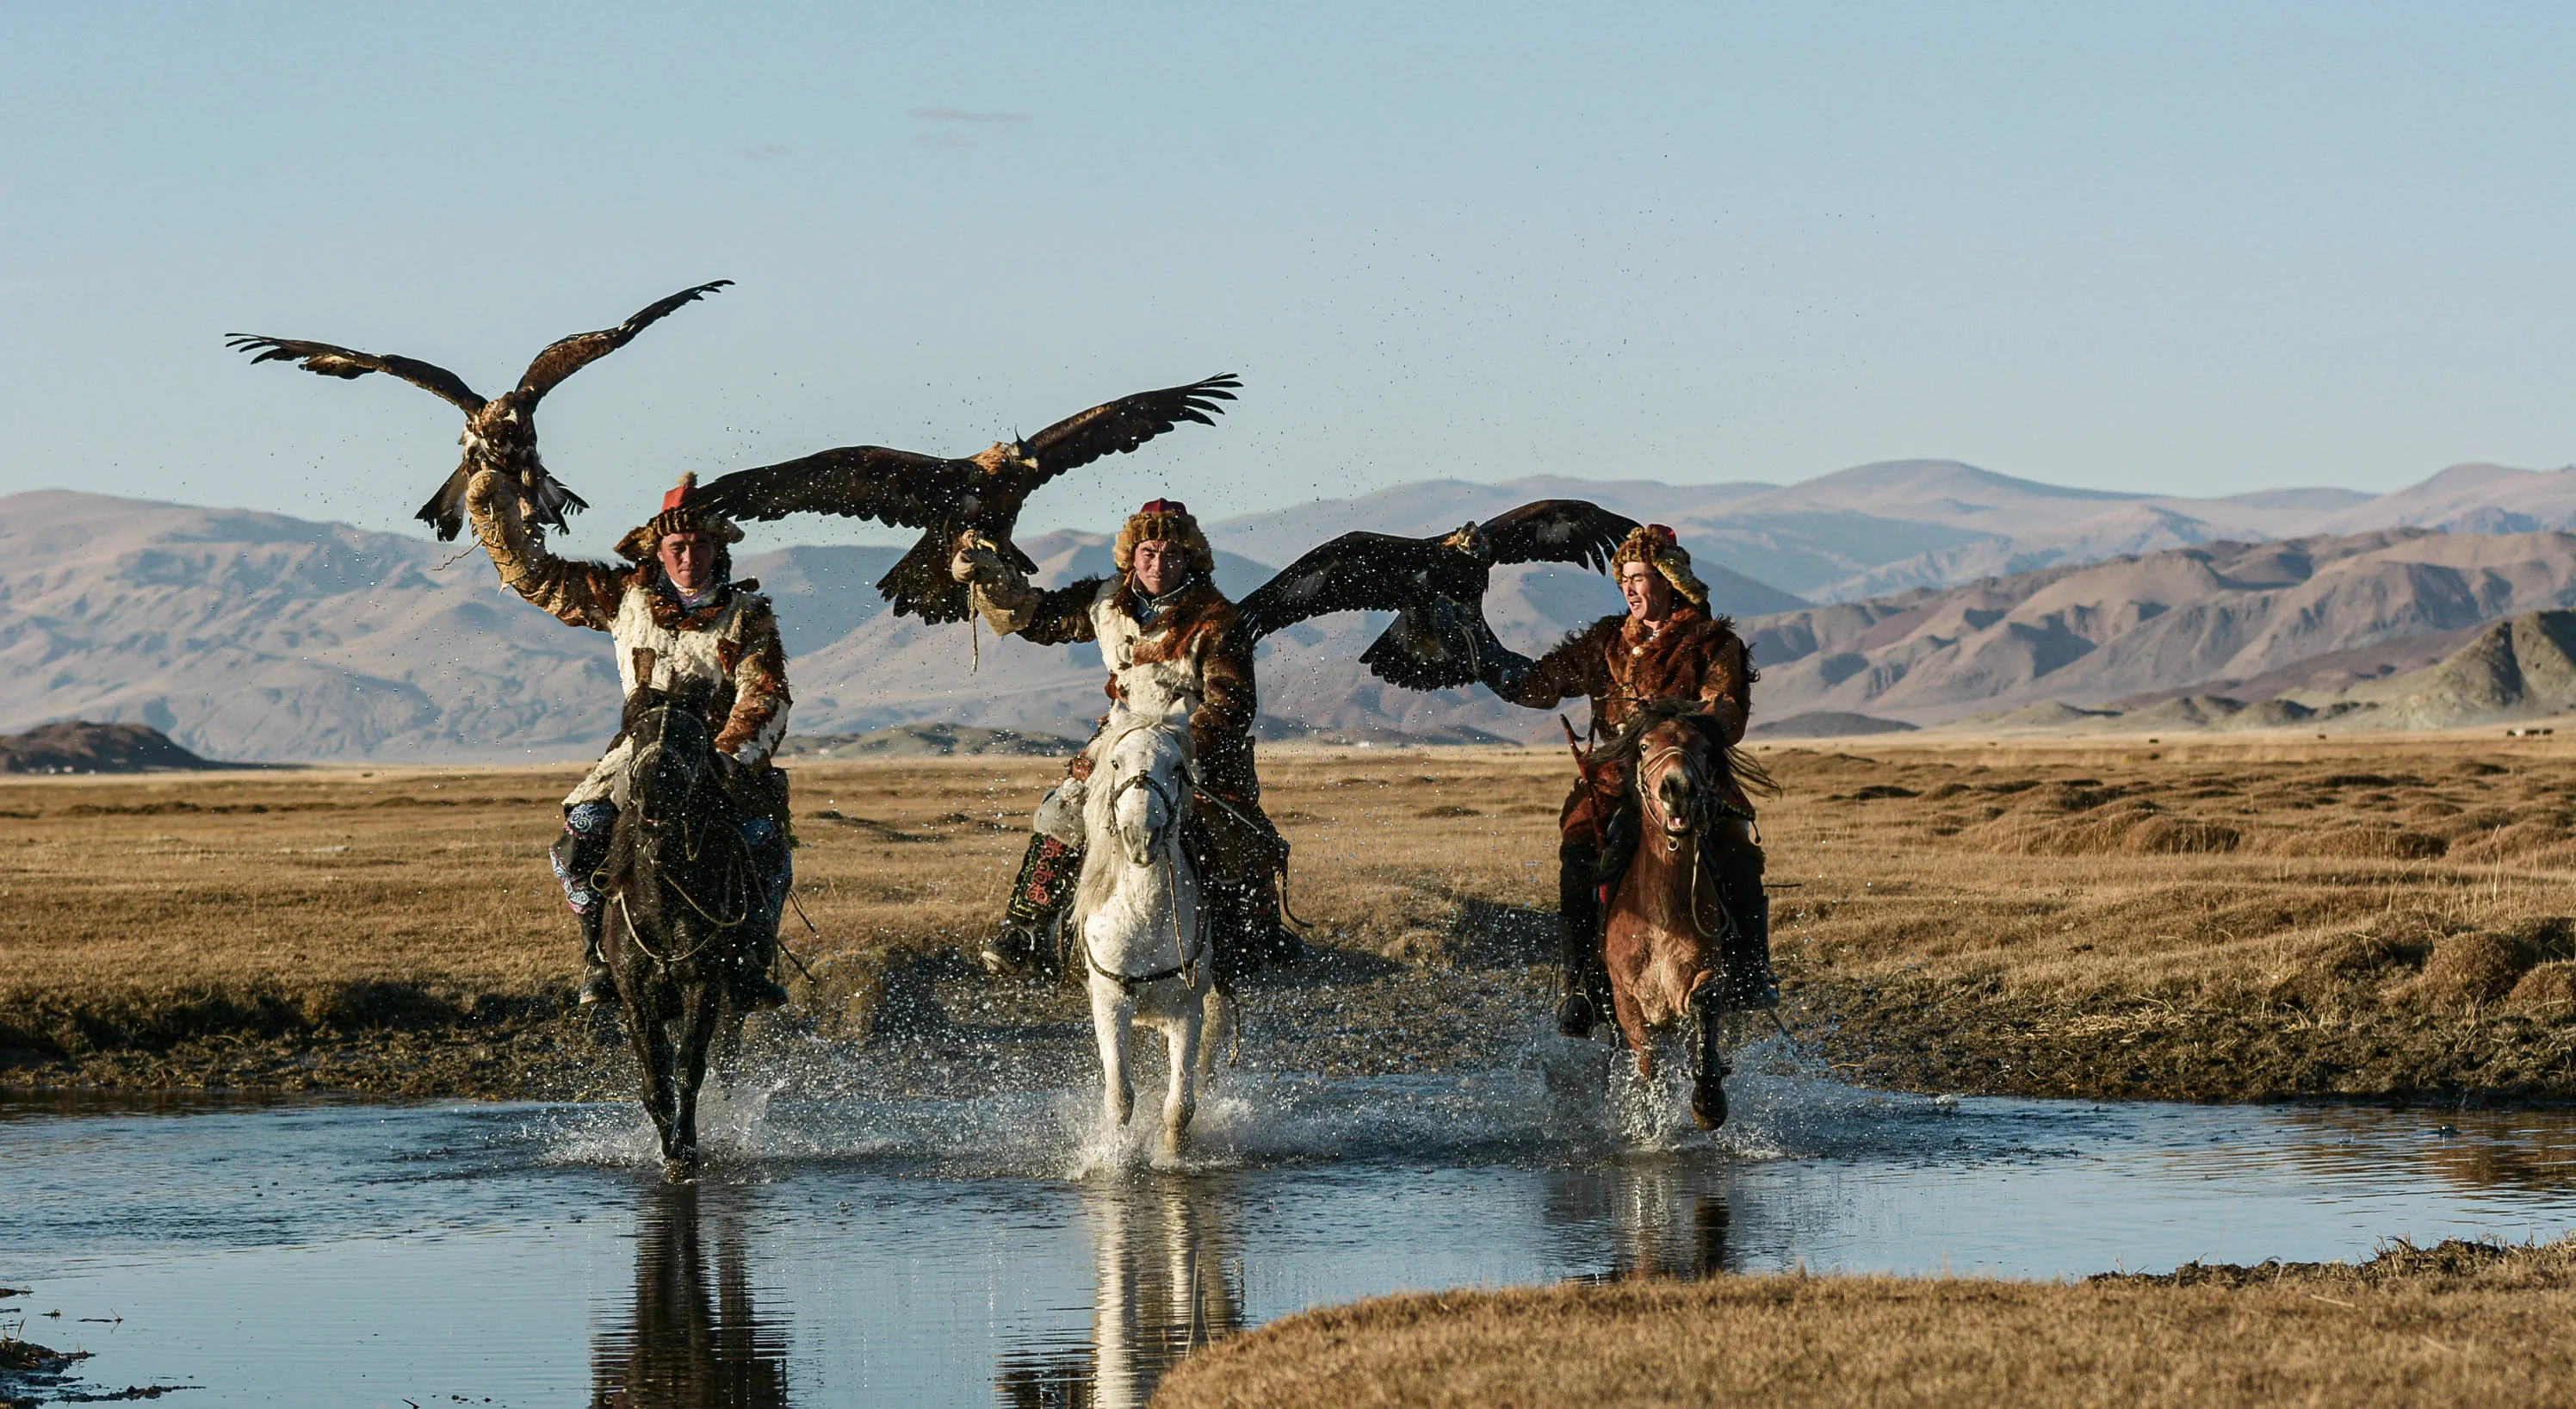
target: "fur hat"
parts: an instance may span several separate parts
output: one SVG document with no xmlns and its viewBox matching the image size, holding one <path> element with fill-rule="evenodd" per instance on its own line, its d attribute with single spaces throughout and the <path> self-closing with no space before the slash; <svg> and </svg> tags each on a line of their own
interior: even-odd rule
<svg viewBox="0 0 2576 1409">
<path fill-rule="evenodd" d="M 1201 574 L 1212 574 L 1214 566 L 1212 548 L 1194 518 L 1182 502 L 1159 498 L 1145 504 L 1125 522 L 1114 543 L 1113 558 L 1120 575 L 1131 573 L 1136 545 L 1149 541 L 1165 541 L 1179 544 L 1186 550 L 1192 569 Z"/>
<path fill-rule="evenodd" d="M 628 560 L 640 563 L 655 556 L 660 538 L 675 532 L 695 532 L 715 537 L 720 547 L 739 542 L 745 535 L 739 526 L 724 516 L 692 506 L 699 480 L 695 472 L 684 472 L 675 488 L 666 493 L 661 512 L 623 537 L 616 546 L 616 551 Z"/>
<path fill-rule="evenodd" d="M 1632 530 L 1615 553 L 1610 567 L 1614 577 L 1629 562 L 1643 562 L 1650 565 L 1671 584 L 1676 593 L 1704 612 L 1708 610 L 1708 594 L 1705 586 L 1692 570 L 1690 554 L 1679 546 L 1674 529 L 1660 524 L 1647 524 Z"/>
</svg>

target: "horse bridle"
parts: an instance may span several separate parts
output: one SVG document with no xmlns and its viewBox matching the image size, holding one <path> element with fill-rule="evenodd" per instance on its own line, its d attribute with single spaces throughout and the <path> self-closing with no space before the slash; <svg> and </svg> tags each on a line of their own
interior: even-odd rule
<svg viewBox="0 0 2576 1409">
<path fill-rule="evenodd" d="M 1706 820 L 1708 804 L 1703 800 L 1710 796 L 1710 784 L 1684 745 L 1669 744 L 1641 754 L 1636 770 L 1637 790 L 1641 804 L 1651 812 L 1662 813 L 1661 824 L 1667 851 L 1679 851 L 1682 838 L 1696 832 Z M 1647 776 L 1666 758 L 1676 758 L 1692 786 L 1692 815 L 1681 819 L 1686 825 L 1677 829 L 1671 825 L 1671 814 L 1663 811 L 1659 794 L 1645 784 Z"/>
<path fill-rule="evenodd" d="M 665 956 L 654 953 L 644 941 L 634 922 L 631 907 L 621 901 L 618 909 L 627 936 L 645 956 L 666 968 L 692 958 L 712 945 L 719 934 L 745 923 L 751 913 L 751 885 L 739 886 L 740 910 L 730 918 L 716 915 L 677 880 L 656 868 L 655 882 L 678 896 L 712 926 L 705 938 L 686 952 Z M 684 859 L 695 863 L 702 853 L 702 835 L 690 826 L 688 803 L 705 787 L 712 767 L 703 763 L 691 770 L 677 823 Z M 624 788 L 631 802 L 634 794 L 632 776 L 667 748 L 658 730 L 652 742 L 637 748 L 629 759 Z M 636 826 L 658 834 L 668 822 L 636 803 Z M 735 876 L 745 880 L 757 880 L 749 876 L 745 846 L 737 849 Z M 681 701 L 667 699 L 655 708 L 665 711 L 686 708 Z"/>
<path fill-rule="evenodd" d="M 1122 993 L 1132 996 L 1136 988 L 1177 976 L 1195 987 L 1195 964 L 1206 948 L 1208 907 L 1200 905 L 1194 935 L 1186 941 L 1180 932 L 1176 876 L 1168 869 L 1164 872 L 1171 909 L 1177 964 L 1143 975 L 1128 975 L 1099 965 L 1086 936 L 1079 940 L 1086 963 L 1092 972 L 1119 984 Z M 1167 819 L 1163 827 L 1148 833 L 1148 850 L 1158 847 L 1163 833 L 1180 825 L 1182 814 L 1180 800 L 1147 770 L 1142 770 L 1112 785 L 1104 807 L 1113 817 L 1117 802 L 1129 789 L 1141 786 L 1166 806 Z M 1182 859 L 1175 857 L 1172 864 L 1176 869 Z"/>
</svg>

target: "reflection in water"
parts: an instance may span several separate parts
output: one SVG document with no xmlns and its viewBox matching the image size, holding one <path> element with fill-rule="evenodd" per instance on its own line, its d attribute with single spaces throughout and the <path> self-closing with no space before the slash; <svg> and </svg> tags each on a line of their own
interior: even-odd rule
<svg viewBox="0 0 2576 1409">
<path fill-rule="evenodd" d="M 1648 1163 L 1556 1172 L 1548 1179 L 1544 1217 L 1573 1267 L 1599 1266 L 1597 1247 L 1590 1242 L 1607 1231 L 1610 1242 L 1608 1264 L 1600 1270 L 1576 1274 L 1574 1280 L 1601 1282 L 1658 1278 L 1701 1279 L 1736 1268 L 1728 1246 L 1732 1215 L 1726 1192 L 1709 1186 L 1709 1173 L 1668 1159 Z"/>
<path fill-rule="evenodd" d="M 1009 1406 L 1123 1409 L 1144 1404 L 1166 1372 L 1191 1352 L 1244 1327 L 1243 1268 L 1224 1214 L 1234 1195 L 1229 1181 L 1153 1175 L 1135 1182 L 1098 1184 L 1083 1189 L 1083 1208 L 1091 1230 L 1097 1276 L 1091 1342 L 1087 1347 L 1003 1355 L 995 1383 L 1001 1402 Z"/>
<path fill-rule="evenodd" d="M 712 1215 L 717 1273 L 711 1298 L 697 1185 L 653 1186 L 639 1215 L 633 1309 L 629 1325 L 600 1333 L 593 1347 L 593 1405 L 678 1409 L 722 1405 L 771 1409 L 788 1404 L 785 1328 L 776 1321 L 763 1322 L 753 1304 L 744 1254 L 745 1234 L 739 1210 L 728 1206 Z"/>
</svg>

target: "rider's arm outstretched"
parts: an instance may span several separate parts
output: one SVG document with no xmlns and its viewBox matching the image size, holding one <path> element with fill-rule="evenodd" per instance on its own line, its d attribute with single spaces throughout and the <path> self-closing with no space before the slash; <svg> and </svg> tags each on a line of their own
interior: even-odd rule
<svg viewBox="0 0 2576 1409">
<path fill-rule="evenodd" d="M 505 583 L 526 600 L 569 624 L 605 631 L 612 629 L 627 577 L 626 570 L 602 564 L 558 557 L 545 548 L 541 535 L 528 529 L 517 488 L 487 469 L 472 476 L 466 492 L 466 506 L 476 534 Z"/>
<path fill-rule="evenodd" d="M 997 635 L 1018 635 L 1034 644 L 1051 645 L 1095 641 L 1096 629 L 1090 610 L 1106 579 L 1086 577 L 1060 589 L 1044 590 L 1032 587 L 1022 573 L 979 536 L 963 535 L 950 565 L 953 579 L 969 584 L 975 608 Z"/>
<path fill-rule="evenodd" d="M 1607 653 L 1618 635 L 1619 619 L 1612 617 L 1572 633 L 1517 676 L 1489 663 L 1485 682 L 1501 699 L 1533 709 L 1549 709 L 1566 699 L 1604 696 L 1616 690 L 1607 666 Z"/>
</svg>

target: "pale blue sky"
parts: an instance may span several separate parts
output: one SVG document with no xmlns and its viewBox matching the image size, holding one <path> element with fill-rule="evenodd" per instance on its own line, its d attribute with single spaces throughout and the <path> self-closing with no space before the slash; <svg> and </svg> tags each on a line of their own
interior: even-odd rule
<svg viewBox="0 0 2576 1409">
<path fill-rule="evenodd" d="M 2562 6 L 1388 6 L 408 7 L 0 5 L 0 492 L 57 484 L 398 526 L 454 460 L 455 413 L 409 386 L 248 367 L 219 338 L 240 329 L 426 356 L 497 392 L 539 345 L 709 277 L 739 281 L 564 385 L 541 416 L 549 464 L 597 504 L 576 542 L 600 548 L 685 467 L 714 472 L 859 440 L 960 453 L 1120 392 L 1233 369 L 1249 383 L 1239 411 L 1040 495 L 1030 525 L 1095 522 L 1164 489 L 1222 515 L 1434 475 L 1799 479 L 1868 460 L 1936 455 L 2062 483 L 2195 494 L 2314 482 L 2387 490 L 2468 458 L 2540 467 L 2576 460 L 2576 10 Z"/>
</svg>

